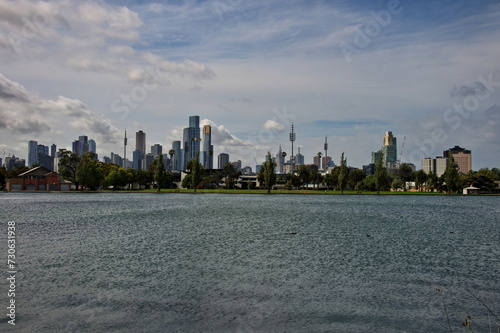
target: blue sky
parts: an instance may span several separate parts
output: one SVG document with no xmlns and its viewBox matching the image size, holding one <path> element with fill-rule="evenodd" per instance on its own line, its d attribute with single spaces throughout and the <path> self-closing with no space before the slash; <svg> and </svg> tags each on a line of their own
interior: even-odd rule
<svg viewBox="0 0 500 333">
<path fill-rule="evenodd" d="M 213 124 L 215 153 L 228 152 L 232 160 L 241 159 L 245 165 L 255 166 L 254 157 L 260 164 L 268 150 L 276 154 L 280 144 L 290 154 L 288 134 L 292 121 L 296 128 L 297 142 L 308 163 L 322 149 L 325 135 L 329 138 L 329 153 L 336 163 L 344 151 L 350 165 L 359 167 L 370 162 L 370 151 L 380 149 L 385 131 L 391 131 L 398 138 L 401 160 L 420 166 L 420 157 L 441 155 L 443 150 L 458 145 L 473 150 L 473 168 L 499 167 L 500 71 L 500 3 L 496 1 L 295 1 L 189 0 L 154 2 L 146 1 L 0 1 L 0 150 L 26 158 L 28 140 L 35 139 L 44 144 L 68 148 L 80 134 L 96 139 L 100 156 L 123 152 L 121 136 L 126 127 L 129 134 L 129 157 L 135 144 L 134 132 L 146 131 L 148 147 L 158 143 L 169 148 L 173 140 L 180 140 L 189 115 L 198 114 L 204 123 Z"/>
</svg>

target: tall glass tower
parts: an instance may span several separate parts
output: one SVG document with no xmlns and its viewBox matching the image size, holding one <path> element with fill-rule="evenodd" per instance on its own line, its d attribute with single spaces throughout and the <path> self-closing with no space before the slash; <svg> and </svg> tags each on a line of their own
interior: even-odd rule
<svg viewBox="0 0 500 333">
<path fill-rule="evenodd" d="M 203 128 L 203 137 L 202 141 L 203 145 L 203 164 L 206 169 L 213 169 L 213 146 L 211 143 L 211 126 L 209 125 L 204 125 Z"/>
</svg>

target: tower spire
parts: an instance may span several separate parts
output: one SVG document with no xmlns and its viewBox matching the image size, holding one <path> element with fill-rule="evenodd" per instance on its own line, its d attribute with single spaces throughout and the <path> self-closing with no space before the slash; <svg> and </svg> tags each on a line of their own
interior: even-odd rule
<svg viewBox="0 0 500 333">
<path fill-rule="evenodd" d="M 126 154 L 127 148 L 126 150 L 127 144 L 127 131 L 125 128 L 124 139 L 124 153 L 123 164 L 123 168 L 126 169 L 127 165 L 126 158 Z"/>
</svg>

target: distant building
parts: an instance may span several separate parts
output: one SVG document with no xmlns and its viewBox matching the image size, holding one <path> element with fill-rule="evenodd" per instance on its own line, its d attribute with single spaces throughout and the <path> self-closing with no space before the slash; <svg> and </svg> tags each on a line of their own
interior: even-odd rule
<svg viewBox="0 0 500 333">
<path fill-rule="evenodd" d="M 211 126 L 209 125 L 204 125 L 203 128 L 203 136 L 202 141 L 203 145 L 202 158 L 202 163 L 206 169 L 212 169 L 214 168 L 213 164 L 213 160 L 214 148 L 211 142 L 212 142 L 211 137 Z"/>
<path fill-rule="evenodd" d="M 299 148 L 299 152 L 296 154 L 295 159 L 296 165 L 301 165 L 305 163 L 305 161 L 304 157 L 300 152 L 300 146 Z"/>
<path fill-rule="evenodd" d="M 201 140 L 200 133 L 199 120 L 199 116 L 195 115 L 193 116 L 189 116 L 189 127 L 185 128 L 183 132 L 184 154 L 184 161 L 183 170 L 185 170 L 188 162 L 196 158 L 196 156 L 200 151 L 200 144 Z"/>
<path fill-rule="evenodd" d="M 317 170 L 319 170 L 321 168 L 320 161 L 320 157 L 317 155 L 316 154 L 313 158 L 313 164 L 317 166 Z"/>
<path fill-rule="evenodd" d="M 365 165 L 363 166 L 363 170 L 366 175 L 371 175 L 375 174 L 376 163 L 371 163 L 367 165 Z"/>
<path fill-rule="evenodd" d="M 443 152 L 443 157 L 448 157 L 449 159 L 450 154 L 452 155 L 455 162 L 457 163 L 458 167 L 458 171 L 465 174 L 471 171 L 472 171 L 472 158 L 471 151 L 457 146 L 454 147 L 449 149 Z"/>
<path fill-rule="evenodd" d="M 5 168 L 8 170 L 12 170 L 19 169 L 25 166 L 25 160 L 23 159 L 18 158 L 13 155 L 12 157 L 6 157 L 5 160 Z"/>
<path fill-rule="evenodd" d="M 242 174 L 251 174 L 252 172 L 252 168 L 250 166 L 246 166 L 241 169 Z"/>
<path fill-rule="evenodd" d="M 332 159 L 330 156 L 325 156 L 321 158 L 322 162 L 322 166 L 323 170 L 327 170 L 328 167 L 333 166 Z"/>
<path fill-rule="evenodd" d="M 421 167 L 423 171 L 427 173 L 432 172 L 438 176 L 439 177 L 444 174 L 448 162 L 448 158 L 437 156 L 439 157 L 433 158 L 423 158 L 422 161 L 422 165 Z"/>
<path fill-rule="evenodd" d="M 135 169 L 137 171 L 142 169 L 142 156 L 141 151 L 136 149 L 136 150 L 133 151 L 133 169 Z"/>
<path fill-rule="evenodd" d="M 31 141 L 28 141 L 28 167 L 32 168 L 31 167 L 35 164 L 38 163 L 38 142 L 33 140 L 29 140 Z"/>
<path fill-rule="evenodd" d="M 283 152 L 281 146 L 280 144 L 278 152 L 276 155 L 276 165 L 275 169 L 276 173 L 278 173 L 282 174 L 284 171 L 283 166 L 284 168 L 285 157 L 283 156 Z"/>
<path fill-rule="evenodd" d="M 57 147 L 56 144 L 52 144 L 51 147 L 51 151 L 50 155 L 52 158 L 56 158 L 57 151 Z"/>
<path fill-rule="evenodd" d="M 229 163 L 229 154 L 225 153 L 222 153 L 218 155 L 218 169 L 223 169 L 226 164 Z"/>
<path fill-rule="evenodd" d="M 96 148 L 96 144 L 95 140 L 91 139 L 89 139 L 88 142 L 88 151 L 94 153 L 92 154 L 97 154 Z"/>
<path fill-rule="evenodd" d="M 172 149 L 174 152 L 173 157 L 172 155 L 172 160 L 171 165 L 172 163 L 172 169 L 177 171 L 181 170 L 182 160 L 181 144 L 181 141 L 173 141 L 172 144 Z"/>
<path fill-rule="evenodd" d="M 153 145 L 155 146 L 151 146 L 151 154 L 156 158 L 163 153 L 162 150 L 162 145 L 158 144 Z"/>
<path fill-rule="evenodd" d="M 140 160 L 140 163 L 138 168 L 136 169 L 135 161 L 134 164 L 134 169 L 138 170 L 142 170 L 141 169 L 145 170 L 146 168 L 144 164 L 145 163 L 146 145 L 146 133 L 141 130 L 139 130 L 136 134 L 136 148 L 135 150 L 133 154 L 135 153 L 135 151 L 139 151 L 140 155 L 138 160 Z M 136 161 L 135 155 L 134 154 L 133 156 L 133 160 Z"/>
<path fill-rule="evenodd" d="M 242 167 L 242 163 L 241 160 L 236 160 L 238 161 L 230 162 L 233 164 L 237 171 L 241 171 Z"/>
<path fill-rule="evenodd" d="M 150 170 L 154 160 L 155 160 L 155 156 L 153 154 L 149 153 L 145 155 L 144 167 L 145 166 L 144 170 Z"/>
<path fill-rule="evenodd" d="M 393 169 L 397 168 L 397 138 L 393 136 L 392 131 L 387 131 L 384 137 L 384 144 L 381 150 L 383 154 L 384 163 L 385 167 L 389 169 Z"/>
</svg>

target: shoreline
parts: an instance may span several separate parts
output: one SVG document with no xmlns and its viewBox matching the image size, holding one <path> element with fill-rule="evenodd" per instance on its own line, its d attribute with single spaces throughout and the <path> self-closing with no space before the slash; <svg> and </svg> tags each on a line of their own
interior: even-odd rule
<svg viewBox="0 0 500 333">
<path fill-rule="evenodd" d="M 378 194 L 375 192 L 367 192 L 345 191 L 343 194 L 339 191 L 298 190 L 272 190 L 270 194 L 265 190 L 245 190 L 237 189 L 231 190 L 223 189 L 219 190 L 213 189 L 202 189 L 195 191 L 188 189 L 166 189 L 159 192 L 155 189 L 149 190 L 103 190 L 91 191 L 87 190 L 83 191 L 1 191 L 4 193 L 49 193 L 82 194 L 86 193 L 90 194 L 99 193 L 112 193 L 116 194 L 129 193 L 142 193 L 165 194 L 223 194 L 246 195 L 251 194 L 289 195 L 346 195 L 350 196 L 379 195 L 399 195 L 420 196 L 420 195 L 435 196 L 500 196 L 500 193 L 492 194 L 483 194 L 465 195 L 461 193 L 457 193 L 449 194 L 441 192 L 402 192 L 382 191 Z"/>
</svg>

